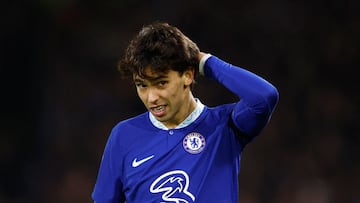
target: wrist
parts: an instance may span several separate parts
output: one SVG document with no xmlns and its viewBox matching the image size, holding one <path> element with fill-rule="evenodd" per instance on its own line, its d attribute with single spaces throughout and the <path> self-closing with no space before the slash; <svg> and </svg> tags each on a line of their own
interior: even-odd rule
<svg viewBox="0 0 360 203">
<path fill-rule="evenodd" d="M 203 53 L 205 54 L 202 54 L 199 64 L 199 71 L 200 75 L 204 76 L 205 75 L 204 68 L 206 62 L 209 57 L 211 57 L 211 54 L 206 53 L 207 54 Z"/>
</svg>

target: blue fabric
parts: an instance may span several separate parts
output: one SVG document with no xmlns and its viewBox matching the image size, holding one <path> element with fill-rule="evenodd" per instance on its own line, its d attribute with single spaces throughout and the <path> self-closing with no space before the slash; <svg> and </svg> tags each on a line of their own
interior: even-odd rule
<svg viewBox="0 0 360 203">
<path fill-rule="evenodd" d="M 212 55 L 205 63 L 205 75 L 219 82 L 241 98 L 239 102 L 221 105 L 213 108 L 205 107 L 200 116 L 191 124 L 183 128 L 166 130 L 157 128 L 151 123 L 147 112 L 135 117 L 118 123 L 113 129 L 106 145 L 97 180 L 92 197 L 98 203 L 123 203 L 126 199 L 126 203 L 174 202 L 221 203 L 238 203 L 238 174 L 240 170 L 240 159 L 243 148 L 256 136 L 260 133 L 267 123 L 278 100 L 278 92 L 272 85 L 256 75 L 245 70 L 227 63 Z"/>
</svg>

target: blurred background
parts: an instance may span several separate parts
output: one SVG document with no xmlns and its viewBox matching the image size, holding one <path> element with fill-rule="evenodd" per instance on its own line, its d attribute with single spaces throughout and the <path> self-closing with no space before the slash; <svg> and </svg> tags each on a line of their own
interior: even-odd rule
<svg viewBox="0 0 360 203">
<path fill-rule="evenodd" d="M 270 123 L 259 137 L 245 149 L 242 159 L 242 169 L 240 177 L 240 202 L 245 203 L 360 203 L 360 160 L 359 85 L 358 81 L 360 28 L 359 7 L 349 1 L 321 1 L 251 0 L 244 1 L 226 0 L 222 1 L 112 0 L 104 1 L 62 0 L 14 1 L 5 0 L 1 2 L 0 61 L 0 203 L 79 203 L 92 202 L 90 197 L 95 181 L 104 146 L 111 129 L 117 122 L 145 111 L 130 80 L 121 80 L 115 67 L 129 41 L 143 25 L 157 20 L 166 21 L 178 27 L 199 45 L 202 51 L 209 52 L 227 61 L 250 70 L 271 81 L 280 90 L 280 101 Z M 209 106 L 236 101 L 236 97 L 214 82 L 200 77 L 194 91 L 196 96 Z"/>
</svg>

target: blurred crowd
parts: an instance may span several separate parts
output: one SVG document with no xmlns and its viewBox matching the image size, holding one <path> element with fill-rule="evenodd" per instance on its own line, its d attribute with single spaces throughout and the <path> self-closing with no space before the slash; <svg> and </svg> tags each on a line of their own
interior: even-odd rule
<svg viewBox="0 0 360 203">
<path fill-rule="evenodd" d="M 255 72 L 270 81 L 280 90 L 280 101 L 269 124 L 259 137 L 244 149 L 240 178 L 240 203 L 360 203 L 360 156 L 359 97 L 357 71 L 359 64 L 360 19 L 357 8 L 349 1 L 316 1 L 310 2 L 277 0 L 231 1 L 167 1 L 163 0 L 137 1 L 124 0 L 120 1 L 58 1 L 40 0 L 32 2 L 5 1 L 1 7 L 0 56 L 1 119 L 0 124 L 0 203 L 79 203 L 92 202 L 90 197 L 95 181 L 104 146 L 111 129 L 117 122 L 145 111 L 130 80 L 122 80 L 116 70 L 116 65 L 130 39 L 143 25 L 156 20 L 165 21 L 178 27 L 198 44 L 202 51 L 211 53 L 227 61 Z M 194 91 L 196 97 L 209 106 L 236 101 L 236 97 L 217 84 L 205 78 L 198 78 Z"/>
</svg>

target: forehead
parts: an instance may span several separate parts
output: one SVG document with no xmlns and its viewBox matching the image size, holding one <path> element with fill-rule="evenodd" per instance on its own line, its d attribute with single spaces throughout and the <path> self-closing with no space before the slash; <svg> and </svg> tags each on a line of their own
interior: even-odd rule
<svg viewBox="0 0 360 203">
<path fill-rule="evenodd" d="M 171 70 L 161 71 L 155 71 L 155 70 L 151 68 L 147 68 L 142 72 L 138 73 L 134 73 L 133 75 L 133 79 L 136 80 L 146 80 L 153 81 L 161 79 L 173 77 L 171 76 L 175 75 L 180 75 L 175 71 Z"/>
</svg>

